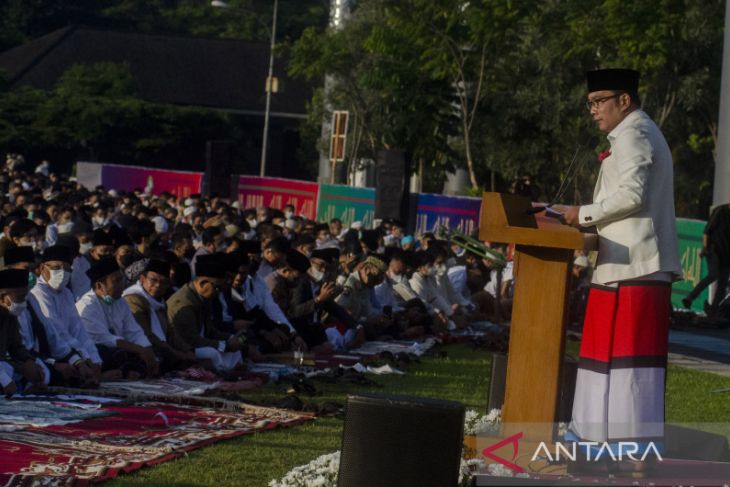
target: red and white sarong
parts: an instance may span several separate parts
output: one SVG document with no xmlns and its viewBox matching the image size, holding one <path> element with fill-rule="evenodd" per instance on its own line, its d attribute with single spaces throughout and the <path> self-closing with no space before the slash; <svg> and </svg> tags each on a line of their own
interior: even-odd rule
<svg viewBox="0 0 730 487">
<path fill-rule="evenodd" d="M 654 280 L 621 281 L 615 286 L 592 285 L 588 300 L 583 330 L 570 431 L 581 440 L 603 442 L 634 441 L 662 441 L 664 430 L 664 396 L 668 343 L 668 326 L 670 307 L 671 283 Z"/>
</svg>

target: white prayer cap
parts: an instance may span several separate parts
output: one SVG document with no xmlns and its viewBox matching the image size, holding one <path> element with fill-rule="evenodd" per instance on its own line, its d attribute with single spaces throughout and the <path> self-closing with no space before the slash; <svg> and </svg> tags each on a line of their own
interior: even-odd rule
<svg viewBox="0 0 730 487">
<path fill-rule="evenodd" d="M 184 202 L 184 206 L 189 207 L 193 205 L 193 201 L 190 197 L 186 198 Z"/>
<path fill-rule="evenodd" d="M 156 216 L 151 219 L 155 226 L 155 231 L 158 233 L 167 233 L 169 226 L 168 222 L 161 216 Z"/>
<path fill-rule="evenodd" d="M 226 237 L 233 237 L 237 235 L 240 231 L 239 227 L 233 224 L 230 224 L 225 226 L 225 233 Z"/>
<path fill-rule="evenodd" d="M 192 206 L 187 206 L 183 211 L 183 215 L 186 217 L 196 213 L 196 208 Z"/>
<path fill-rule="evenodd" d="M 575 257 L 574 262 L 573 264 L 577 266 L 584 267 L 588 267 L 589 263 L 588 258 L 584 255 L 579 255 Z"/>
<path fill-rule="evenodd" d="M 241 205 L 239 201 L 236 201 L 232 203 L 231 206 L 232 207 L 239 210 Z"/>
<path fill-rule="evenodd" d="M 115 189 L 111 189 L 108 191 L 108 195 L 112 197 L 118 197 L 118 193 Z"/>
<path fill-rule="evenodd" d="M 351 229 L 360 230 L 363 226 L 363 225 L 362 221 L 356 221 L 352 223 L 350 227 Z"/>
</svg>

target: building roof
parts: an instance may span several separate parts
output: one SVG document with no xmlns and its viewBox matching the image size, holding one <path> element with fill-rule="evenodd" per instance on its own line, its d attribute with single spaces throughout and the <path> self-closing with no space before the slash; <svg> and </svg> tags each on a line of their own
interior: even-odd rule
<svg viewBox="0 0 730 487">
<path fill-rule="evenodd" d="M 237 40 L 200 38 L 159 34 L 123 32 L 79 26 L 70 26 L 53 32 L 0 54 L 0 69 L 6 73 L 12 86 L 27 85 L 49 90 L 68 67 L 77 64 L 92 64 L 100 62 L 127 63 L 137 83 L 139 97 L 154 102 L 214 108 L 245 114 L 263 115 L 265 108 L 265 84 L 269 59 L 269 45 Z M 306 112 L 306 103 L 311 96 L 312 87 L 302 81 L 286 78 L 284 60 L 277 58 L 275 62 L 274 75 L 280 78 L 280 92 L 272 94 L 271 117 L 303 118 Z"/>
</svg>

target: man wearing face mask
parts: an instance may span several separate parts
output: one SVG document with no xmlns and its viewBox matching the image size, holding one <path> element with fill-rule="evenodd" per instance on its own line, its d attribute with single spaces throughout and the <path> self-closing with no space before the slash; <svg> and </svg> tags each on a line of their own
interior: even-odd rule
<svg viewBox="0 0 730 487">
<path fill-rule="evenodd" d="M 97 262 L 86 272 L 92 284 L 92 289 L 83 295 L 76 305 L 77 311 L 88 334 L 96 344 L 105 368 L 120 369 L 127 378 L 133 379 L 146 376 L 155 377 L 159 371 L 159 364 L 152 347 L 143 330 L 135 320 L 126 301 L 121 299 L 123 276 L 115 260 L 109 256 Z"/>
<path fill-rule="evenodd" d="M 7 398 L 11 396 L 17 391 L 17 382 L 21 385 L 28 384 L 31 389 L 43 389 L 50 379 L 47 369 L 41 364 L 37 363 L 28 349 L 23 345 L 19 330 L 19 325 L 17 317 L 26 308 L 27 284 L 28 280 L 27 271 L 16 269 L 0 270 L 0 387 Z"/>
<path fill-rule="evenodd" d="M 381 314 L 373 304 L 374 300 L 372 293 L 373 289 L 383 281 L 387 269 L 384 263 L 377 257 L 370 256 L 360 263 L 348 277 L 343 287 L 342 293 L 336 298 L 335 302 L 342 307 L 354 318 L 361 322 L 372 320 L 384 323 L 388 318 Z"/>
<path fill-rule="evenodd" d="M 225 251 L 225 235 L 220 226 L 212 226 L 203 230 L 201 237 L 202 245 L 194 254 L 191 263 L 192 274 L 194 278 L 196 275 L 195 271 L 197 259 L 203 255 L 211 255 L 218 251 L 222 252 Z"/>
<path fill-rule="evenodd" d="M 418 251 L 415 253 L 416 269 L 409 282 L 410 286 L 416 294 L 425 305 L 430 314 L 434 317 L 434 326 L 435 330 L 443 330 L 456 327 L 449 322 L 455 311 L 439 292 L 435 280 L 437 270 L 434 265 L 435 261 L 433 254 L 427 251 Z"/>
<path fill-rule="evenodd" d="M 57 220 L 46 227 L 45 239 L 48 246 L 55 245 L 60 234 L 71 233 L 74 229 L 74 221 L 75 213 L 72 207 L 62 207 L 57 213 Z"/>
<path fill-rule="evenodd" d="M 114 240 L 112 235 L 102 230 L 95 230 L 92 239 L 92 249 L 85 255 L 80 255 L 74 259 L 72 267 L 71 282 L 71 289 L 75 300 L 77 300 L 91 289 L 91 283 L 88 277 L 87 272 L 93 264 L 106 257 L 112 256 L 114 252 Z"/>
<path fill-rule="evenodd" d="M 179 339 L 178 344 L 182 352 L 193 352 L 197 359 L 210 361 L 218 373 L 227 373 L 243 367 L 242 351 L 246 351 L 248 346 L 244 334 L 231 334 L 215 328 L 212 318 L 211 302 L 216 299 L 226 277 L 226 269 L 215 255 L 201 255 L 196 262 L 196 278 L 176 292 L 167 302 L 168 319 L 172 332 Z"/>
<path fill-rule="evenodd" d="M 294 345 L 304 349 L 309 348 L 316 352 L 326 353 L 332 350 L 319 320 L 318 307 L 330 302 L 334 296 L 334 286 L 330 283 L 323 286 L 315 298 L 313 292 L 311 280 L 305 277 L 310 269 L 310 261 L 305 255 L 296 250 L 291 250 L 287 253 L 286 264 L 267 278 L 273 281 L 272 288 L 272 295 L 296 330 Z"/>
<path fill-rule="evenodd" d="M 95 344 L 86 332 L 76 309 L 74 300 L 71 292 L 67 287 L 71 273 L 71 252 L 66 246 L 56 245 L 46 249 L 42 255 L 39 276 L 36 286 L 31 290 L 32 297 L 31 302 L 33 311 L 37 314 L 38 319 L 46 329 L 54 328 L 60 339 L 81 357 L 82 362 L 75 361 L 71 364 L 77 368 L 85 384 L 91 387 L 99 383 L 101 375 L 102 361 Z M 111 379 L 119 377 L 119 373 L 111 372 L 106 376 Z"/>
<path fill-rule="evenodd" d="M 94 386 L 99 383 L 93 381 L 93 373 L 85 363 L 80 352 L 73 349 L 61 336 L 53 323 L 41 320 L 38 303 L 31 293 L 26 300 L 27 304 L 26 308 L 21 308 L 16 316 L 19 322 L 21 336 L 24 346 L 31 352 L 37 363 L 43 367 L 47 384 L 53 385 Z M 36 275 L 30 270 L 35 264 L 35 255 L 28 247 L 20 247 L 7 250 L 6 261 L 8 268 L 20 269 L 28 271 L 30 290 L 36 285 Z"/>
<path fill-rule="evenodd" d="M 470 312 L 473 308 L 472 303 L 462 295 L 456 291 L 449 277 L 447 263 L 449 252 L 440 244 L 435 244 L 430 247 L 428 251 L 434 255 L 434 266 L 436 270 L 435 280 L 438 291 L 451 306 L 455 314 L 461 314 Z"/>
<path fill-rule="evenodd" d="M 260 263 L 256 273 L 256 278 L 261 280 L 264 284 L 268 284 L 267 279 L 271 274 L 285 262 L 285 257 L 290 249 L 290 245 L 287 239 L 283 237 L 276 237 L 265 244 Z"/>
</svg>

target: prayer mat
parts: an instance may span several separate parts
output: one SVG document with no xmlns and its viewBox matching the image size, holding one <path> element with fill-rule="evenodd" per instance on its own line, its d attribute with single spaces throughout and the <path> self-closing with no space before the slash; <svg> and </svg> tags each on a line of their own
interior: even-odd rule
<svg viewBox="0 0 730 487">
<path fill-rule="evenodd" d="M 162 378 L 143 380 L 129 381 L 101 382 L 100 389 L 105 391 L 118 393 L 124 397 L 131 395 L 179 396 L 202 395 L 214 387 L 214 383 L 196 381 L 174 378 L 170 379 Z"/>
<path fill-rule="evenodd" d="M 132 472 L 144 466 L 157 464 L 174 458 L 188 451 L 226 439 L 269 430 L 282 426 L 294 426 L 313 418 L 311 415 L 276 409 L 259 407 L 236 403 L 236 408 L 218 409 L 159 403 L 136 403 L 131 405 L 106 404 L 100 408 L 111 416 L 90 419 L 62 426 L 30 427 L 20 431 L 0 432 L 0 486 L 23 486 L 37 483 L 43 485 L 84 485 L 113 478 L 121 472 Z"/>
<path fill-rule="evenodd" d="M 109 416 L 112 412 L 101 410 L 99 404 L 87 404 L 50 400 L 7 399 L 1 398 L 0 404 L 0 430 L 16 429 L 18 427 L 40 427 L 56 425 L 65 425 L 87 419 Z"/>
<path fill-rule="evenodd" d="M 419 342 L 411 341 L 401 341 L 397 340 L 391 341 L 372 341 L 366 342 L 360 347 L 349 351 L 350 354 L 366 355 L 374 355 L 385 352 L 390 352 L 394 354 L 403 353 L 412 354 L 420 356 L 430 349 L 438 342 L 436 338 L 430 337 Z"/>
</svg>

